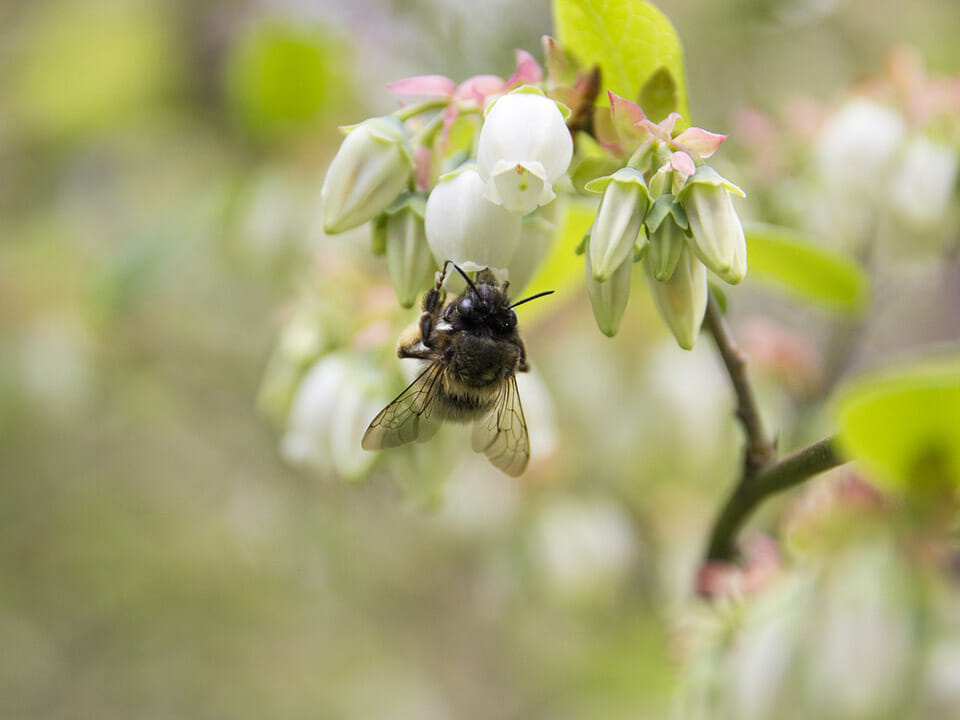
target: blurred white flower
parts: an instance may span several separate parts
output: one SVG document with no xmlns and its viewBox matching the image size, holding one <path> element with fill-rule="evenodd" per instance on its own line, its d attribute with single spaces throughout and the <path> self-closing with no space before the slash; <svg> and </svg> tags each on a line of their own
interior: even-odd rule
<svg viewBox="0 0 960 720">
<path fill-rule="evenodd" d="M 890 176 L 894 160 L 906 133 L 905 119 L 895 110 L 866 99 L 858 98 L 849 101 L 830 117 L 821 129 L 816 141 L 815 153 L 819 169 L 828 191 L 853 199 L 886 199 L 887 188 L 884 181 Z"/>
<path fill-rule="evenodd" d="M 868 547 L 854 547 L 836 560 L 819 594 L 816 612 L 819 627 L 810 637 L 816 660 L 809 662 L 809 678 L 813 691 L 824 704 L 828 703 L 840 717 L 875 717 L 895 704 L 898 697 L 905 689 L 903 682 L 909 675 L 913 640 L 912 613 L 908 588 L 914 579 L 889 544 L 880 542 Z"/>
<path fill-rule="evenodd" d="M 374 218 L 386 209 L 407 186 L 412 173 L 412 157 L 408 139 L 402 123 L 394 117 L 372 118 L 350 129 L 340 148 L 329 166 L 321 191 L 323 226 L 327 233 L 333 234 L 352 229 Z"/>
<path fill-rule="evenodd" d="M 626 578 L 639 553 L 638 539 L 629 517 L 620 506 L 606 500 L 578 500 L 559 498 L 542 508 L 535 529 L 534 550 L 548 584 L 559 596 L 576 600 L 607 596 L 612 589 Z"/>
<path fill-rule="evenodd" d="M 286 432 L 281 443 L 281 453 L 293 464 L 335 474 L 352 479 L 361 477 L 376 461 L 376 454 L 362 451 L 361 439 L 367 425 L 387 400 L 381 377 L 359 357 L 347 352 L 328 354 L 317 361 L 304 377 L 293 399 L 288 416 Z"/>
<path fill-rule="evenodd" d="M 523 215 L 551 201 L 555 196 L 552 186 L 566 171 L 572 158 L 573 146 L 571 137 L 562 114 L 555 102 L 536 92 L 529 92 L 522 89 L 497 99 L 486 115 L 478 141 L 477 159 L 480 175 L 487 184 L 487 198 L 512 212 Z"/>
<path fill-rule="evenodd" d="M 429 196 L 426 207 L 426 236 L 431 251 L 438 264 L 450 259 L 466 271 L 472 271 L 487 267 L 504 272 L 516 250 L 521 230 L 521 218 L 493 203 L 485 197 L 485 184 L 476 170 L 467 168 L 442 179 Z"/>
<path fill-rule="evenodd" d="M 50 314 L 35 318 L 26 326 L 12 356 L 17 362 L 20 386 L 31 402 L 36 404 L 39 408 L 54 415 L 67 416 L 82 409 L 94 386 L 93 366 L 91 360 L 91 341 L 86 329 L 77 318 Z"/>
<path fill-rule="evenodd" d="M 928 228 L 942 219 L 956 187 L 958 167 L 957 151 L 952 147 L 933 141 L 921 134 L 909 138 L 904 148 L 900 165 L 892 178 L 891 187 L 893 207 L 906 222 Z"/>
</svg>

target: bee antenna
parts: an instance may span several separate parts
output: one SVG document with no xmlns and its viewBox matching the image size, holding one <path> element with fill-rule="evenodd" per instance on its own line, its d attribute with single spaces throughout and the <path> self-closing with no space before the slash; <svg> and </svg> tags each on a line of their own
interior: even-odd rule
<svg viewBox="0 0 960 720">
<path fill-rule="evenodd" d="M 535 294 L 510 305 L 510 308 L 513 308 L 535 299 L 549 295 L 554 293 L 554 290 L 550 290 Z"/>
<path fill-rule="evenodd" d="M 470 288 L 479 296 L 477 289 L 473 281 L 469 277 L 459 266 L 452 262 L 453 266 L 464 279 Z"/>
</svg>

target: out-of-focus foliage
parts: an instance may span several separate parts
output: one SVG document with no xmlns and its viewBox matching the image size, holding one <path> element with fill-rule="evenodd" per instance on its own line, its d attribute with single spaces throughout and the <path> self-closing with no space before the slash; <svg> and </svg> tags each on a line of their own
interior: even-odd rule
<svg viewBox="0 0 960 720">
<path fill-rule="evenodd" d="M 225 62 L 225 87 L 232 111 L 244 129 L 257 138 L 269 139 L 314 131 L 325 116 L 330 117 L 340 108 L 348 106 L 353 89 L 348 81 L 349 51 L 344 43 L 336 41 L 320 27 L 288 22 L 255 23 L 236 39 Z"/>
<path fill-rule="evenodd" d="M 852 457 L 857 458 L 878 482 L 894 490 L 924 492 L 931 490 L 941 491 L 960 485 L 960 360 L 952 358 L 926 361 L 861 377 L 838 396 L 836 411 L 843 445 Z"/>
<path fill-rule="evenodd" d="M 74 1 L 55 3 L 32 3 L 12 12 L 23 16 L 16 20 L 21 32 L 6 39 L 17 49 L 8 78 L 7 108 L 12 120 L 33 136 L 75 140 L 87 133 L 115 128 L 122 125 L 171 92 L 182 69 L 178 56 L 173 18 L 150 0 L 133 0 L 118 5 L 107 0 Z"/>
<path fill-rule="evenodd" d="M 744 227 L 748 244 L 750 275 L 774 282 L 803 299 L 843 312 L 855 312 L 863 309 L 868 289 L 869 279 L 860 266 L 839 253 L 817 245 L 809 238 L 797 232 L 769 225 L 754 223 Z"/>
</svg>

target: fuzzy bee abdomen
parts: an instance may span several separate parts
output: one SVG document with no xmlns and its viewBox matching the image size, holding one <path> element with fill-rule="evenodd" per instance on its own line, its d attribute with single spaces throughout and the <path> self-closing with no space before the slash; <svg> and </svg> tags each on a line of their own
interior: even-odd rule
<svg viewBox="0 0 960 720">
<path fill-rule="evenodd" d="M 497 393 L 493 392 L 480 393 L 472 392 L 449 392 L 445 389 L 440 389 L 435 400 L 434 413 L 438 419 L 455 422 L 468 422 L 479 418 L 487 414 L 493 407 Z"/>
</svg>

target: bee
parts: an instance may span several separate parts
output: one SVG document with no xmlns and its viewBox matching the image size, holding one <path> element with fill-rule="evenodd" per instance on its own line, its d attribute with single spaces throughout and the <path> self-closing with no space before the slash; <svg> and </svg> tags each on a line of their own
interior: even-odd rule
<svg viewBox="0 0 960 720">
<path fill-rule="evenodd" d="M 361 445 L 366 451 L 390 448 L 411 442 L 429 440 L 443 421 L 465 423 L 474 422 L 471 445 L 474 451 L 484 453 L 493 465 L 508 475 L 519 476 L 529 461 L 529 438 L 517 387 L 516 373 L 529 371 L 524 344 L 518 334 L 515 307 L 553 292 L 541 292 L 511 304 L 507 293 L 508 283 L 499 284 L 488 268 L 479 272 L 475 281 L 449 260 L 444 263 L 435 286 L 426 293 L 420 318 L 399 340 L 397 357 L 422 359 L 426 364 L 415 380 L 375 417 L 364 434 Z M 451 264 L 466 281 L 466 289 L 445 306 L 446 295 L 442 285 Z"/>
</svg>

